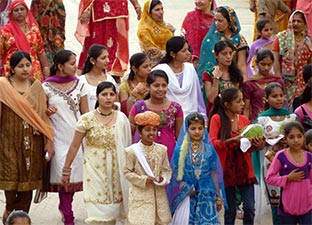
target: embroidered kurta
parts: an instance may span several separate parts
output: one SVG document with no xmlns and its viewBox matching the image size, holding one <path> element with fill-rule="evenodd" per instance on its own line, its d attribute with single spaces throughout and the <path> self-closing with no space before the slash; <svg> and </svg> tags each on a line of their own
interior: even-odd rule
<svg viewBox="0 0 312 225">
<path fill-rule="evenodd" d="M 165 224 L 169 224 L 171 220 L 171 216 L 166 191 L 164 186 L 158 186 L 154 184 L 146 184 L 147 175 L 138 160 L 131 146 L 125 149 L 126 159 L 124 170 L 124 174 L 130 185 L 129 190 L 129 204 L 128 225 L 146 225 Z M 155 143 L 151 146 L 144 146 L 141 142 L 140 144 L 145 157 L 155 177 L 163 176 L 167 181 L 167 185 L 170 181 L 171 175 L 171 170 L 168 159 L 166 147 L 160 144 Z"/>
<path fill-rule="evenodd" d="M 124 148 L 131 144 L 131 134 L 129 121 L 123 113 L 116 111 L 117 115 L 116 123 L 111 126 L 104 126 L 99 122 L 95 116 L 95 110 L 93 110 L 88 113 L 82 115 L 77 124 L 76 130 L 85 134 L 84 162 L 83 163 L 83 178 L 84 200 L 87 209 L 88 217 L 86 220 L 87 223 L 110 221 L 114 220 L 125 219 L 127 210 L 124 199 L 127 200 L 128 192 L 128 187 L 123 176 L 124 154 Z"/>
<path fill-rule="evenodd" d="M 88 93 L 84 87 L 84 83 L 78 80 L 75 80 L 70 88 L 65 91 L 60 90 L 48 82 L 43 83 L 43 87 L 47 97 L 49 106 L 53 106 L 57 108 L 57 111 L 49 117 L 52 121 L 55 135 L 54 140 L 54 146 L 55 154 L 51 161 L 50 191 L 59 191 L 64 188 L 61 181 L 62 173 L 62 168 L 63 168 L 69 147 L 73 139 L 76 123 L 80 117 L 80 97 L 84 96 Z M 82 172 L 83 158 L 82 149 L 80 148 L 72 164 L 72 169 L 70 179 L 69 192 L 82 191 Z"/>
</svg>

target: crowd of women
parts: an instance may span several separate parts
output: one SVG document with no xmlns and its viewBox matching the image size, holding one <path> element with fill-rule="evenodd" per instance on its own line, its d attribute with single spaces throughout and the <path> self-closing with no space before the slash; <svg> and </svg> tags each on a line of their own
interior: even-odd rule
<svg viewBox="0 0 312 225">
<path fill-rule="evenodd" d="M 163 3 L 158 0 L 146 0 L 142 10 L 137 0 L 131 0 L 139 20 L 138 36 L 142 52 L 130 56 L 130 72 L 122 82 L 117 78 L 126 72 L 128 60 L 128 4 L 126 0 L 116 1 L 84 0 L 80 1 L 79 18 L 76 36 L 84 45 L 79 61 L 72 51 L 64 49 L 64 29 L 65 11 L 62 1 L 32 1 L 31 11 L 23 0 L 13 0 L 8 7 L 9 23 L 0 29 L 0 54 L 3 67 L 0 82 L 0 187 L 5 193 L 6 204 L 3 215 L 4 224 L 14 210 L 29 211 L 35 189 L 34 202 L 38 203 L 45 198 L 47 192 L 58 192 L 60 216 L 65 225 L 76 224 L 72 204 L 75 192 L 82 191 L 87 211 L 86 224 L 123 224 L 142 225 L 161 224 L 184 225 L 190 224 L 213 225 L 220 224 L 218 213 L 224 207 L 224 224 L 233 225 L 241 212 L 244 225 L 253 224 L 265 204 L 260 200 L 264 191 L 272 208 L 272 224 L 312 224 L 312 153 L 312 82 L 312 43 L 309 33 L 307 16 L 302 10 L 295 10 L 289 16 L 287 29 L 275 33 L 279 22 L 293 9 L 280 5 L 281 13 L 274 22 L 271 1 L 259 1 L 256 28 L 258 37 L 250 47 L 241 33 L 240 23 L 234 9 L 228 6 L 217 6 L 213 0 L 195 0 L 195 10 L 187 14 L 182 25 L 182 36 L 174 36 L 175 28 L 164 20 Z M 255 134 L 257 127 L 262 131 Z"/>
</svg>

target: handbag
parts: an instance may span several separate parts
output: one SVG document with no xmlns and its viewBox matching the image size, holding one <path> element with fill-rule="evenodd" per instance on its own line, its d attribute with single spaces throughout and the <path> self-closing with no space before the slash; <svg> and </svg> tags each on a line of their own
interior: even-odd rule
<svg viewBox="0 0 312 225">
<path fill-rule="evenodd" d="M 306 131 L 310 129 L 312 129 L 312 120 L 309 116 L 305 110 L 302 106 L 300 106 L 301 110 L 302 110 L 303 114 L 304 115 L 302 124 L 305 130 Z"/>
</svg>

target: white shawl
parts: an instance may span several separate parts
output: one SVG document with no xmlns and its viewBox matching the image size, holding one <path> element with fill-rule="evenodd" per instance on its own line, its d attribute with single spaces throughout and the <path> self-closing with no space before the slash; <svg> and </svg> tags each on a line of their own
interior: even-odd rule
<svg viewBox="0 0 312 225">
<path fill-rule="evenodd" d="M 198 112 L 198 103 L 197 88 L 198 76 L 194 67 L 192 63 L 184 63 L 183 70 L 183 80 L 181 88 L 175 73 L 172 70 L 168 64 L 160 64 L 154 67 L 152 70 L 160 70 L 164 71 L 168 75 L 169 81 L 167 95 L 166 95 L 169 100 L 179 103 L 182 107 L 183 112 L 185 117 L 192 112 Z"/>
</svg>

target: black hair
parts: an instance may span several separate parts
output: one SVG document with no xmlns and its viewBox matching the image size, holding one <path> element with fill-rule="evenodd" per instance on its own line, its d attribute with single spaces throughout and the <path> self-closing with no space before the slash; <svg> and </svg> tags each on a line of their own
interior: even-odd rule
<svg viewBox="0 0 312 225">
<path fill-rule="evenodd" d="M 258 19 L 256 23 L 256 27 L 257 31 L 259 34 L 257 37 L 257 39 L 261 38 L 261 33 L 266 24 L 270 23 L 271 25 L 272 23 L 272 21 L 266 18 L 262 18 Z"/>
<path fill-rule="evenodd" d="M 158 64 L 162 64 L 165 63 L 167 64 L 173 61 L 173 57 L 171 56 L 171 52 L 176 53 L 177 53 L 184 47 L 185 43 L 188 43 L 186 39 L 180 36 L 173 36 L 167 41 L 166 46 L 166 55 L 162 58 Z"/>
<path fill-rule="evenodd" d="M 164 78 L 167 84 L 169 83 L 169 79 L 167 74 L 162 70 L 156 70 L 152 71 L 152 72 L 148 74 L 146 82 L 148 86 L 149 85 L 150 85 L 155 82 L 156 78 L 161 77 L 159 78 Z"/>
<path fill-rule="evenodd" d="M 10 76 L 14 75 L 13 74 L 13 71 L 14 69 L 19 63 L 23 58 L 25 58 L 31 63 L 32 61 L 30 56 L 29 53 L 21 51 L 17 51 L 11 56 L 10 61 Z"/>
<path fill-rule="evenodd" d="M 205 120 L 202 114 L 201 114 L 197 112 L 194 112 L 190 113 L 187 117 L 188 120 L 187 121 L 188 128 L 193 122 L 201 122 L 204 127 L 205 123 Z"/>
<path fill-rule="evenodd" d="M 216 14 L 217 12 L 221 13 L 224 18 L 225 16 L 225 18 L 229 24 L 230 25 L 229 27 L 232 32 L 235 32 L 233 26 L 232 28 L 232 24 L 228 10 L 224 7 L 220 6 L 221 7 L 217 7 L 215 11 Z"/>
<path fill-rule="evenodd" d="M 109 88 L 113 88 L 112 89 L 115 94 L 117 94 L 117 92 L 116 88 L 114 84 L 110 82 L 105 81 L 103 82 L 102 82 L 97 85 L 96 92 L 96 94 L 97 98 L 99 94 L 104 90 Z M 99 104 L 97 99 L 95 106 L 95 110 L 98 106 L 99 108 Z"/>
<path fill-rule="evenodd" d="M 261 49 L 257 52 L 256 57 L 256 63 L 258 63 L 264 59 L 264 58 L 269 57 L 272 61 L 273 63 L 274 61 L 274 57 L 273 52 L 269 49 L 264 48 L 262 49 Z"/>
<path fill-rule="evenodd" d="M 93 67 L 93 65 L 90 60 L 91 58 L 96 59 L 101 55 L 103 51 L 107 51 L 107 48 L 103 45 L 97 44 L 92 44 L 88 50 L 88 53 L 87 58 L 84 63 L 84 68 L 83 66 L 82 74 L 86 74 L 86 73 L 90 72 Z"/>
<path fill-rule="evenodd" d="M 161 4 L 163 3 L 159 0 L 153 0 L 150 2 L 149 13 L 150 15 L 152 11 L 152 10 L 156 5 Z"/>
<path fill-rule="evenodd" d="M 68 62 L 71 56 L 75 56 L 77 55 L 73 52 L 69 50 L 64 49 L 59 51 L 58 51 L 53 58 L 53 65 L 51 66 L 50 73 L 51 76 L 55 75 L 57 71 L 59 71 L 58 65 L 63 65 L 67 62 Z"/>
<path fill-rule="evenodd" d="M 287 137 L 291 131 L 291 130 L 295 128 L 296 129 L 298 129 L 304 136 L 305 132 L 304 128 L 300 122 L 296 121 L 291 121 L 293 122 L 289 122 L 284 125 L 283 128 L 284 133 L 285 137 Z"/>
<path fill-rule="evenodd" d="M 229 67 L 229 72 L 230 80 L 234 83 L 236 83 L 241 84 L 243 81 L 243 77 L 241 73 L 241 71 L 238 67 L 236 61 L 233 57 L 231 65 Z M 214 51 L 215 55 L 217 55 L 227 47 L 231 48 L 233 50 L 233 54 L 235 52 L 235 48 L 231 41 L 227 40 L 223 40 L 216 42 L 214 46 Z"/>
<path fill-rule="evenodd" d="M 28 220 L 29 225 L 31 225 L 31 220 L 28 214 L 22 210 L 16 210 L 12 212 L 11 213 L 6 220 L 6 225 L 13 225 L 15 223 L 15 219 L 20 218 L 24 218 Z"/>
<path fill-rule="evenodd" d="M 148 58 L 147 54 L 140 52 L 138 53 L 136 53 L 132 55 L 129 61 L 130 61 L 130 72 L 128 76 L 128 81 L 133 81 L 135 78 L 135 74 L 132 68 L 132 67 L 139 68 Z"/>
<path fill-rule="evenodd" d="M 305 83 L 307 84 L 311 78 L 312 76 L 312 63 L 308 64 L 307 64 L 303 66 L 303 73 L 302 71 L 303 75 L 303 78 Z"/>
<path fill-rule="evenodd" d="M 312 142 L 312 129 L 311 129 L 305 132 L 305 140 L 306 144 L 308 144 Z"/>
<path fill-rule="evenodd" d="M 276 88 L 280 88 L 284 93 L 284 90 L 281 84 L 277 82 L 273 82 L 269 83 L 265 88 L 265 92 L 266 98 L 267 100 L 268 98 L 272 92 L 273 89 Z M 266 101 L 265 106 L 265 110 L 269 109 L 270 107 L 269 103 L 267 102 L 269 101 Z"/>
<path fill-rule="evenodd" d="M 229 139 L 231 135 L 229 126 L 230 124 L 230 119 L 227 115 L 225 111 L 226 110 L 225 105 L 226 102 L 229 103 L 233 102 L 238 96 L 240 90 L 236 88 L 229 88 L 224 90 L 217 96 L 216 97 L 214 101 L 212 110 L 209 116 L 209 128 L 210 126 L 210 121 L 213 115 L 218 113 L 221 119 L 221 129 L 219 135 L 220 139 L 223 140 Z"/>
</svg>

